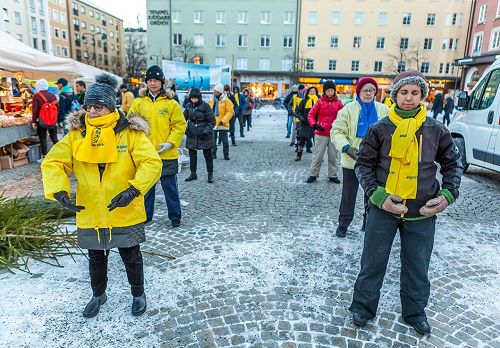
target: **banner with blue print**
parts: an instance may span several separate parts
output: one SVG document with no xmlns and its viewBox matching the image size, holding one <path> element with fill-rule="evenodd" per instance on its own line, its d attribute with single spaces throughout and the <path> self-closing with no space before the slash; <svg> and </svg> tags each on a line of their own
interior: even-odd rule
<svg viewBox="0 0 500 348">
<path fill-rule="evenodd" d="M 187 90 L 190 88 L 196 88 L 202 91 L 210 91 L 217 83 L 227 84 L 231 85 L 231 65 L 225 65 L 219 66 L 188 63 L 177 61 L 162 60 L 162 68 L 166 78 L 168 87 L 169 86 L 175 85 L 177 91 Z"/>
</svg>

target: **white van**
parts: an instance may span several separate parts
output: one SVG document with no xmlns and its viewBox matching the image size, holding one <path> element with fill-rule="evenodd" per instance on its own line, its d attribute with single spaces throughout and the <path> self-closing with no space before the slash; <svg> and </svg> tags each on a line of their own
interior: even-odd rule
<svg viewBox="0 0 500 348">
<path fill-rule="evenodd" d="M 465 172 L 471 164 L 494 170 L 500 172 L 500 94 L 499 90 L 500 76 L 500 59 L 497 59 L 484 73 L 482 77 L 474 87 L 470 95 L 465 91 L 459 92 L 457 111 L 448 127 L 462 156 L 462 161 Z"/>
</svg>

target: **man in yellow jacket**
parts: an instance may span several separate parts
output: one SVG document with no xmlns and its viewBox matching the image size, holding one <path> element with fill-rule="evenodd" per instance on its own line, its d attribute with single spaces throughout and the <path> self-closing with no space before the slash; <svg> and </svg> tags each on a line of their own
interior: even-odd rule
<svg viewBox="0 0 500 348">
<path fill-rule="evenodd" d="M 135 99 L 128 114 L 137 113 L 144 116 L 150 124 L 150 129 L 149 138 L 159 154 L 163 164 L 162 173 L 160 179 L 161 185 L 165 196 L 168 212 L 168 217 L 171 221 L 172 227 L 176 227 L 180 226 L 181 218 L 181 207 L 177 183 L 178 161 L 178 150 L 186 129 L 186 122 L 180 105 L 174 100 L 168 98 L 164 89 L 165 77 L 160 67 L 155 65 L 150 67 L 146 73 L 145 79 L 147 86 L 147 90 L 139 98 Z M 155 187 L 154 185 L 145 196 L 145 205 L 147 218 L 147 222 L 152 220 L 154 213 Z"/>
<path fill-rule="evenodd" d="M 217 140 L 219 136 L 223 145 L 223 155 L 225 160 L 230 160 L 229 153 L 229 147 L 228 134 L 230 127 L 230 122 L 234 115 L 234 108 L 233 104 L 224 91 L 224 87 L 221 83 L 214 86 L 214 98 L 208 103 L 212 109 L 216 119 L 214 133 L 213 158 L 216 158 L 217 152 Z"/>
<path fill-rule="evenodd" d="M 159 157 L 147 136 L 148 124 L 142 117 L 135 115 L 127 118 L 116 109 L 115 100 L 118 84 L 115 78 L 107 74 L 101 74 L 96 77 L 96 82 L 90 86 L 85 95 L 83 110 L 68 116 L 69 133 L 55 145 L 43 160 L 41 167 L 45 198 L 55 200 L 68 209 L 76 212 L 76 218 L 78 245 L 84 249 L 88 249 L 90 274 L 93 297 L 83 311 L 83 316 L 88 318 L 96 316 L 106 300 L 108 257 L 110 249 L 117 248 L 124 263 L 133 298 L 132 307 L 132 314 L 136 316 L 144 313 L 146 309 L 146 300 L 144 288 L 143 262 L 139 244 L 145 241 L 145 233 L 144 222 L 146 218 L 143 196 L 156 182 L 160 176 L 162 164 Z M 78 183 L 76 187 L 76 206 L 70 200 L 70 173 L 73 172 Z"/>
<path fill-rule="evenodd" d="M 135 98 L 134 95 L 125 84 L 120 85 L 121 99 L 121 105 L 122 111 L 127 115 L 129 111 L 131 106 L 132 105 Z"/>
</svg>

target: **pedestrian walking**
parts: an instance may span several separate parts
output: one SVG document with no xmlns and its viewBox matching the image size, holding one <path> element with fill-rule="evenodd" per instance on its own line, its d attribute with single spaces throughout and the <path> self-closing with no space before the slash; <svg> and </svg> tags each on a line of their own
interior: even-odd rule
<svg viewBox="0 0 500 348">
<path fill-rule="evenodd" d="M 240 92 L 239 86 L 234 86 L 233 90 L 234 108 L 235 117 L 238 121 L 239 125 L 240 137 L 245 137 L 244 134 L 244 127 L 245 129 L 244 120 L 244 113 L 243 113 L 246 107 L 246 98 L 244 94 Z"/>
<path fill-rule="evenodd" d="M 297 126 L 300 122 L 300 121 L 296 114 L 298 106 L 299 106 L 304 96 L 303 94 L 304 92 L 305 86 L 301 83 L 298 87 L 297 93 L 294 93 L 291 99 L 291 111 L 293 116 L 292 131 L 291 141 L 290 146 L 296 146 L 296 150 L 298 149 L 297 140 Z"/>
<path fill-rule="evenodd" d="M 72 112 L 76 111 L 76 107 L 73 107 L 73 101 L 76 101 L 76 97 L 73 91 L 73 89 L 69 84 L 68 86 L 68 81 L 64 78 L 59 78 L 57 81 L 58 90 L 59 92 L 58 115 L 58 123 L 60 127 L 63 131 L 63 134 L 67 134 L 67 130 L 64 124 L 67 115 Z"/>
<path fill-rule="evenodd" d="M 251 95 L 250 91 L 247 89 L 245 89 L 243 94 L 244 94 L 246 102 L 245 104 L 245 108 L 243 112 L 244 120 L 244 127 L 246 124 L 247 130 L 248 132 L 252 126 L 252 113 L 255 106 L 255 103 L 253 98 Z"/>
<path fill-rule="evenodd" d="M 190 101 L 187 105 L 184 111 L 184 115 L 187 122 L 186 136 L 187 134 L 186 146 L 189 150 L 190 162 L 190 167 L 191 175 L 184 180 L 188 182 L 197 179 L 197 150 L 202 150 L 205 159 L 207 170 L 209 183 L 213 183 L 213 151 L 215 119 L 209 104 L 202 100 L 202 96 L 199 89 L 192 89 L 190 92 Z"/>
<path fill-rule="evenodd" d="M 378 85 L 375 79 L 368 77 L 364 77 L 359 80 L 356 87 L 356 100 L 347 104 L 339 111 L 330 133 L 332 141 L 337 150 L 341 152 L 341 163 L 343 178 L 342 185 L 342 193 L 339 211 L 338 225 L 336 232 L 336 237 L 345 237 L 349 226 L 353 220 L 355 205 L 359 183 L 354 171 L 354 165 L 357 158 L 357 153 L 359 146 L 369 127 L 380 119 L 386 117 L 388 113 L 389 107 L 374 100 L 378 90 Z M 368 203 L 368 197 L 364 194 L 364 206 L 363 221 L 361 230 L 365 231 L 366 211 L 366 207 Z"/>
<path fill-rule="evenodd" d="M 298 93 L 298 85 L 293 85 L 291 89 L 291 91 L 284 99 L 283 104 L 285 107 L 287 111 L 287 122 L 286 126 L 287 132 L 286 138 L 290 138 L 291 136 L 292 130 L 292 126 L 294 122 L 294 117 L 292 111 L 292 99 L 294 95 Z M 291 146 L 295 145 L 296 144 L 291 144 Z"/>
<path fill-rule="evenodd" d="M 163 72 L 159 66 L 155 65 L 148 68 L 145 77 L 147 89 L 139 93 L 140 97 L 134 100 L 128 114 L 136 113 L 144 116 L 150 124 L 149 138 L 160 156 L 163 165 L 160 180 L 161 186 L 165 197 L 168 213 L 168 217 L 171 222 L 172 227 L 180 227 L 182 214 L 177 180 L 178 166 L 178 149 L 185 133 L 186 127 L 186 122 L 179 103 L 168 97 L 164 88 L 165 78 Z M 145 205 L 147 222 L 152 221 L 154 213 L 155 197 L 155 184 L 145 195 Z"/>
<path fill-rule="evenodd" d="M 127 86 L 128 85 L 122 84 L 119 89 L 121 94 L 121 107 L 122 111 L 127 115 L 132 105 L 135 98 L 134 95 Z"/>
<path fill-rule="evenodd" d="M 107 299 L 106 291 L 108 279 L 107 275 L 109 251 L 117 247 L 124 264 L 133 297 L 131 309 L 132 315 L 137 316 L 143 314 L 147 307 L 144 286 L 143 261 L 139 244 L 145 241 L 144 223 L 146 219 L 143 196 L 160 176 L 162 164 L 158 155 L 147 137 L 148 123 L 138 115 L 131 115 L 127 118 L 116 109 L 115 99 L 118 83 L 115 78 L 107 74 L 101 74 L 96 77 L 96 82 L 88 88 L 84 101 L 84 110 L 68 115 L 69 133 L 51 149 L 41 166 L 45 197 L 51 200 L 56 200 L 64 207 L 76 213 L 77 238 L 79 247 L 88 250 L 90 279 L 93 295 L 83 312 L 83 316 L 87 318 L 96 316 Z M 77 206 L 70 201 L 70 180 L 69 175 L 72 171 L 77 179 L 76 194 Z"/>
<path fill-rule="evenodd" d="M 211 109 L 215 118 L 213 151 L 213 158 L 217 158 L 217 138 L 221 139 L 223 147 L 223 155 L 225 160 L 230 160 L 229 153 L 228 133 L 230 126 L 230 121 L 234 114 L 233 104 L 226 95 L 223 84 L 217 84 L 214 88 L 214 94 L 213 98 L 209 103 Z"/>
<path fill-rule="evenodd" d="M 437 120 L 437 116 L 443 111 L 443 105 L 444 101 L 443 100 L 443 96 L 441 93 L 437 93 L 434 98 L 432 108 L 433 114 L 433 118 Z"/>
<path fill-rule="evenodd" d="M 231 90 L 230 86 L 226 84 L 223 91 L 226 97 L 230 100 L 233 105 L 233 115 L 230 120 L 229 123 L 229 138 L 230 136 L 232 146 L 237 146 L 237 144 L 235 140 L 235 126 L 237 117 L 234 110 L 237 106 L 236 105 L 236 101 L 234 100 L 234 96 L 231 92 Z M 222 144 L 222 138 L 219 138 L 218 143 L 219 145 Z"/>
<path fill-rule="evenodd" d="M 318 91 L 316 87 L 312 86 L 306 92 L 304 98 L 299 105 L 296 112 L 296 115 L 300 122 L 298 125 L 297 136 L 297 142 L 298 146 L 295 161 L 300 161 L 303 153 L 304 147 L 306 147 L 307 152 L 311 152 L 312 144 L 312 138 L 314 135 L 314 129 L 310 126 L 309 122 L 308 117 L 310 111 L 318 101 Z"/>
<path fill-rule="evenodd" d="M 329 181 L 336 183 L 340 183 L 338 176 L 337 160 L 338 154 L 330 138 L 330 132 L 333 123 L 337 117 L 337 113 L 342 109 L 343 105 L 336 95 L 336 86 L 335 82 L 331 80 L 327 80 L 323 85 L 323 95 L 318 100 L 309 113 L 308 118 L 309 123 L 315 131 L 315 146 L 313 152 L 313 157 L 311 165 L 310 174 L 306 182 L 311 183 L 315 181 L 319 175 L 325 152 L 327 152 L 328 163 L 328 175 Z"/>
<path fill-rule="evenodd" d="M 48 91 L 48 83 L 45 79 L 41 79 L 36 82 L 35 87 L 36 93 L 33 98 L 32 105 L 32 125 L 36 132 L 38 137 L 39 137 L 42 156 L 37 163 L 41 163 L 48 152 L 47 141 L 47 132 L 51 140 L 54 145 L 58 142 L 57 133 L 58 107 L 58 101 L 56 96 Z"/>
<path fill-rule="evenodd" d="M 462 171 L 460 155 L 447 128 L 435 119 L 426 117 L 427 111 L 423 102 L 427 96 L 429 89 L 425 76 L 417 71 L 401 72 L 394 80 L 391 97 L 396 103 L 390 107 L 388 116 L 369 128 L 361 144 L 355 167 L 355 172 L 366 194 L 370 199 L 367 215 L 364 245 L 361 260 L 361 268 L 355 284 L 352 303 L 349 309 L 353 314 L 353 322 L 360 327 L 376 315 L 382 285 L 394 238 L 399 229 L 401 248 L 400 298 L 403 319 L 420 334 L 426 334 L 431 332 L 425 312 L 430 293 L 428 270 L 434 242 L 436 215 L 444 210 L 458 198 Z M 436 179 L 437 163 L 441 166 L 442 184 Z"/>
<path fill-rule="evenodd" d="M 448 94 L 446 94 L 445 97 L 444 114 L 443 118 L 443 122 L 447 127 L 450 123 L 450 116 L 453 112 L 454 108 L 454 102 L 452 97 Z"/>
</svg>

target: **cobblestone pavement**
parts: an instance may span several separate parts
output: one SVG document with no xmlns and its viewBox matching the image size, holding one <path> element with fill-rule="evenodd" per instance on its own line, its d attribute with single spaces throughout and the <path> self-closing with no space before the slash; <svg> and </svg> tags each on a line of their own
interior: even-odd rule
<svg viewBox="0 0 500 348">
<path fill-rule="evenodd" d="M 345 240 L 334 236 L 337 218 L 341 186 L 327 181 L 325 167 L 316 183 L 305 184 L 312 155 L 306 153 L 302 162 L 294 162 L 293 149 L 284 137 L 284 115 L 254 115 L 254 126 L 244 139 L 237 137 L 238 147 L 231 147 L 230 161 L 215 159 L 215 184 L 207 184 L 202 155 L 199 159 L 198 180 L 186 184 L 187 170 L 179 175 L 181 198 L 185 203 L 181 228 L 172 229 L 167 220 L 163 197 L 158 184 L 156 217 L 147 228 L 148 241 L 144 245 L 149 310 L 142 319 L 113 321 L 129 304 L 126 290 L 116 290 L 116 284 L 108 292 L 109 300 L 93 324 L 83 319 L 73 322 L 37 312 L 46 327 L 40 336 L 71 346 L 72 340 L 61 340 L 65 331 L 74 331 L 92 337 L 95 346 L 114 346 L 132 344 L 141 347 L 332 347 L 426 347 L 500 347 L 500 240 L 500 196 L 496 187 L 465 179 L 458 202 L 439 217 L 430 272 L 432 288 L 427 312 L 433 332 L 424 338 L 403 322 L 400 313 L 399 290 L 399 239 L 395 241 L 383 288 L 378 316 L 362 329 L 354 326 L 348 311 L 363 244 L 360 208 Z M 79 315 L 88 294 L 78 295 L 88 284 L 84 260 L 79 260 L 79 275 L 61 274 L 60 281 L 68 289 L 67 277 L 76 283 L 73 301 L 60 306 L 66 316 Z M 125 273 L 116 256 L 110 266 L 113 270 L 110 283 L 120 281 L 125 289 Z M 111 331 L 121 329 L 123 337 L 112 336 L 103 328 L 111 326 Z M 114 292 L 120 292 L 125 300 L 114 300 Z M 101 328 L 95 336 L 88 326 Z M 363 199 L 358 195 L 358 208 Z"/>
</svg>

